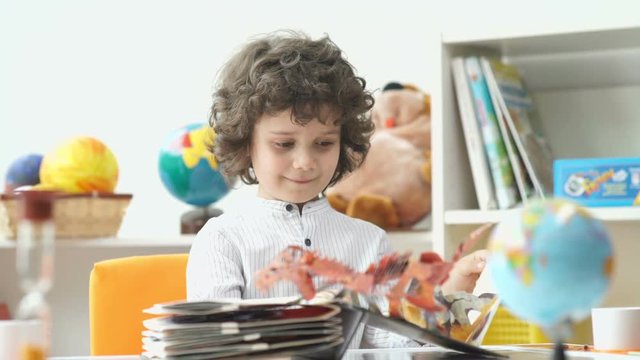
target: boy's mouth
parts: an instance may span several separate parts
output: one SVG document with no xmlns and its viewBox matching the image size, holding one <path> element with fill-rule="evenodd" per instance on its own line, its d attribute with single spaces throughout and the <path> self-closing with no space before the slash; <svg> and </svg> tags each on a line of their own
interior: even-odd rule
<svg viewBox="0 0 640 360">
<path fill-rule="evenodd" d="M 309 183 L 313 181 L 313 179 L 298 179 L 286 178 L 289 180 L 296 183 L 300 184 L 304 184 Z"/>
</svg>

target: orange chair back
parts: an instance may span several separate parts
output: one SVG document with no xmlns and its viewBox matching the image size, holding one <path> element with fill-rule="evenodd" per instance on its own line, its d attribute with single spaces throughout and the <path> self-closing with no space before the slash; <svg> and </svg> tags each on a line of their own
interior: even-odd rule
<svg viewBox="0 0 640 360">
<path fill-rule="evenodd" d="M 141 312 L 156 303 L 186 299 L 186 267 L 188 254 L 169 254 L 164 255 L 135 256 L 102 261 L 95 264 L 90 276 L 89 299 L 91 355 L 115 355 L 138 354 L 142 353 L 142 321 L 152 316 Z"/>
</svg>

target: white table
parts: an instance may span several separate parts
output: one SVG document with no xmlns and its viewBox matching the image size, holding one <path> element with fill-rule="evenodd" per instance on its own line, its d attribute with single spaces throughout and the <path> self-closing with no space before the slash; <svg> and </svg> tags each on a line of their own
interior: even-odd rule
<svg viewBox="0 0 640 360">
<path fill-rule="evenodd" d="M 405 348 L 383 349 L 368 349 L 348 350 L 343 359 L 344 360 L 409 360 L 414 359 L 416 354 L 421 354 L 420 359 L 427 360 L 432 360 L 428 356 L 430 353 L 434 355 L 434 360 L 438 358 L 435 355 L 448 351 L 435 347 L 426 347 L 422 348 Z M 529 349 L 507 346 L 485 346 L 489 350 L 509 352 L 510 360 L 535 360 L 552 359 L 552 353 L 548 350 Z M 640 356 L 618 355 L 603 353 L 587 352 L 567 351 L 568 359 L 574 358 L 600 360 L 608 359 L 619 360 L 640 360 Z M 53 357 L 48 360 L 139 360 L 139 355 L 132 355 L 130 356 L 95 356 Z M 528 351 L 523 354 L 523 350 Z"/>
</svg>

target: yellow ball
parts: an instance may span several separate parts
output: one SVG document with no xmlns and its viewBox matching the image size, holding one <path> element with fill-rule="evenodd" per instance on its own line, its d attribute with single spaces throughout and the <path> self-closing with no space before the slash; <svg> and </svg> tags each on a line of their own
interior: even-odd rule
<svg viewBox="0 0 640 360">
<path fill-rule="evenodd" d="M 114 155 L 106 145 L 97 139 L 89 137 L 77 137 L 66 142 L 43 158 L 40 170 L 40 180 L 43 187 L 56 189 L 68 192 L 78 193 L 95 191 L 102 192 L 113 192 L 117 184 L 118 178 L 118 164 Z"/>
</svg>

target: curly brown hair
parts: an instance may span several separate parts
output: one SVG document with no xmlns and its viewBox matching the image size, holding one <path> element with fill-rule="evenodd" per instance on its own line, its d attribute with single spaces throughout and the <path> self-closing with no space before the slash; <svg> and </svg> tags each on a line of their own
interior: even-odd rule
<svg viewBox="0 0 640 360">
<path fill-rule="evenodd" d="M 341 127 L 340 154 L 335 172 L 328 186 L 333 185 L 362 164 L 370 147 L 370 138 L 374 128 L 369 112 L 375 101 L 368 90 L 364 79 L 355 75 L 354 67 L 343 57 L 341 49 L 326 36 L 315 41 L 303 34 L 289 31 L 272 33 L 250 42 L 229 60 L 220 72 L 209 121 L 217 136 L 211 150 L 220 163 L 223 174 L 229 179 L 239 176 L 245 184 L 255 184 L 259 182 L 251 170 L 250 147 L 255 123 L 264 114 L 274 115 L 291 108 L 292 122 L 303 126 L 313 119 L 326 123 L 331 117 Z"/>
</svg>

